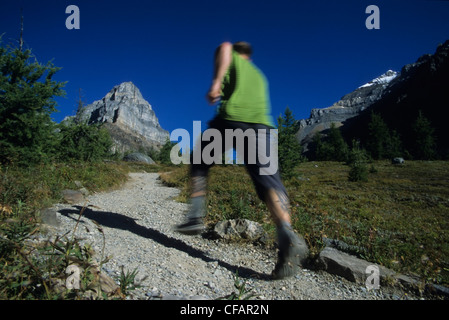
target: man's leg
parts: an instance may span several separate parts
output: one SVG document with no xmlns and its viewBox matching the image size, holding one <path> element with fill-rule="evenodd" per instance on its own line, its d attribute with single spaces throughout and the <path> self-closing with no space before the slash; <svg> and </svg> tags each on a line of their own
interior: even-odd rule
<svg viewBox="0 0 449 320">
<path fill-rule="evenodd" d="M 204 163 L 202 157 L 200 163 L 194 163 L 192 155 L 191 160 L 190 184 L 191 182 L 191 209 L 186 215 L 186 222 L 175 227 L 175 230 L 183 234 L 194 235 L 200 234 L 204 229 L 203 219 L 206 215 L 206 204 L 207 182 L 208 174 L 210 169 L 213 165 L 213 163 L 208 165 Z M 201 136 L 195 145 L 195 148 L 201 148 L 194 151 L 199 151 L 202 156 L 204 148 L 207 144 L 202 141 Z M 221 128 L 221 122 L 214 118 L 209 124 L 209 129 Z"/>
<path fill-rule="evenodd" d="M 274 189 L 269 189 L 265 197 L 265 201 L 273 220 L 276 225 L 280 225 L 281 223 L 291 224 L 289 199 L 285 193 L 281 191 L 277 191 Z"/>
<path fill-rule="evenodd" d="M 199 234 L 203 231 L 204 227 L 203 220 L 206 214 L 206 199 L 207 179 L 207 175 L 203 175 L 199 176 L 191 176 L 191 186 L 192 190 L 191 197 L 191 207 L 190 211 L 186 215 L 186 222 L 176 227 L 176 231 L 185 234 L 192 235 Z"/>
<path fill-rule="evenodd" d="M 299 266 L 304 264 L 308 256 L 308 250 L 307 245 L 303 238 L 297 235 L 291 227 L 290 204 L 287 192 L 281 180 L 278 169 L 274 174 L 268 169 L 271 161 L 276 159 L 271 159 L 270 154 L 260 154 L 257 151 L 257 163 L 253 165 L 249 164 L 247 166 L 248 171 L 253 181 L 260 199 L 265 202 L 277 229 L 277 236 L 279 252 L 278 256 L 278 260 L 272 275 L 274 279 L 281 279 L 292 276 L 299 270 Z M 265 150 L 274 150 L 269 144 L 278 142 L 272 139 L 270 131 L 266 131 L 266 134 L 258 134 L 257 141 L 257 147 L 260 148 L 260 143 L 265 143 Z"/>
<path fill-rule="evenodd" d="M 176 226 L 175 230 L 181 233 L 189 235 L 196 235 L 201 233 L 204 228 L 203 219 L 206 215 L 206 205 L 207 179 L 210 166 L 203 163 L 202 158 L 200 163 L 194 163 L 192 155 L 191 160 L 190 176 L 191 190 L 191 194 L 190 198 L 191 206 L 190 210 L 186 215 L 186 219 L 185 223 Z M 200 138 L 195 147 L 200 149 L 202 155 L 203 146 L 204 147 Z"/>
<path fill-rule="evenodd" d="M 279 249 L 278 260 L 272 275 L 274 279 L 281 279 L 295 275 L 298 271 L 298 267 L 303 265 L 308 256 L 309 251 L 307 245 L 302 237 L 298 236 L 291 227 L 290 210 L 289 201 L 285 192 L 273 189 L 269 189 L 266 195 L 265 201 L 270 212 L 277 229 L 278 247 Z"/>
</svg>

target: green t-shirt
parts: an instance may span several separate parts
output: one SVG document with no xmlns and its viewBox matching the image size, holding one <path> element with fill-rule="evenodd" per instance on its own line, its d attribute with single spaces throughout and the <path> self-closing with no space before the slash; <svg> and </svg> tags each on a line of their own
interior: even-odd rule
<svg viewBox="0 0 449 320">
<path fill-rule="evenodd" d="M 232 51 L 232 62 L 227 72 L 223 81 L 221 103 L 218 111 L 220 116 L 227 120 L 243 122 L 264 124 L 271 127 L 274 127 L 271 115 L 271 106 L 269 94 L 268 83 L 263 73 L 250 61 L 241 57 L 237 52 Z"/>
</svg>

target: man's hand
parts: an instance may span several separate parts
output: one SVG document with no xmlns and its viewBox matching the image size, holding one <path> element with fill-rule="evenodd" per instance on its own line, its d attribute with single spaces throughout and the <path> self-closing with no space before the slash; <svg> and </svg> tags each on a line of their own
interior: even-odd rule
<svg viewBox="0 0 449 320">
<path fill-rule="evenodd" d="M 220 100 L 221 94 L 221 84 L 219 83 L 215 84 L 213 84 L 210 89 L 206 96 L 206 98 L 210 105 L 214 105 L 215 104 Z"/>
</svg>

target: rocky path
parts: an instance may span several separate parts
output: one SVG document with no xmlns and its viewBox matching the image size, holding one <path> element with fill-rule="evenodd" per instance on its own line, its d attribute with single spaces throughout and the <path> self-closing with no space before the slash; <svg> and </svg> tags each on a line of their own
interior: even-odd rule
<svg viewBox="0 0 449 320">
<path fill-rule="evenodd" d="M 365 287 L 349 282 L 345 279 L 325 273 L 302 269 L 297 276 L 286 280 L 276 281 L 269 280 L 276 261 L 276 252 L 258 246 L 227 243 L 223 241 L 206 239 L 200 236 L 185 236 L 172 231 L 174 225 L 180 223 L 189 206 L 172 200 L 180 193 L 178 189 L 166 187 L 160 182 L 156 173 L 131 173 L 129 180 L 123 188 L 111 192 L 94 194 L 87 197 L 85 203 L 71 204 L 59 204 L 55 206 L 59 226 L 54 230 L 60 234 L 73 232 L 83 206 L 89 206 L 83 212 L 80 222 L 76 230 L 76 236 L 91 245 L 99 254 L 104 248 L 104 255 L 113 257 L 103 267 L 103 271 L 114 279 L 118 278 L 122 267 L 127 271 L 137 270 L 137 282 L 141 282 L 142 287 L 132 291 L 128 298 L 136 300 L 151 299 L 217 299 L 235 292 L 234 279 L 237 272 L 241 280 L 245 281 L 246 289 L 258 299 L 277 300 L 290 300 L 309 299 L 320 300 L 343 299 L 347 300 L 366 299 L 415 299 L 412 295 L 384 288 L 369 291 Z M 103 237 L 93 221 L 100 225 L 104 233 L 105 245 L 103 247 Z"/>
</svg>

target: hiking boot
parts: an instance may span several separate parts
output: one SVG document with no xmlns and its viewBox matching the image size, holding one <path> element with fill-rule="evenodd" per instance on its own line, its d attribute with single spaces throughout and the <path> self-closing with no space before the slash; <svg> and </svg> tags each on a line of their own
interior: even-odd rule
<svg viewBox="0 0 449 320">
<path fill-rule="evenodd" d="M 298 273 L 300 267 L 304 265 L 308 256 L 309 251 L 306 243 L 304 239 L 296 234 L 289 226 L 278 232 L 279 240 L 279 245 L 278 260 L 272 274 L 273 279 L 278 280 L 291 277 Z"/>
<path fill-rule="evenodd" d="M 175 231 L 188 235 L 196 235 L 201 233 L 204 229 L 203 216 L 204 218 L 206 214 L 205 203 L 205 196 L 198 196 L 200 197 L 195 197 L 191 199 L 191 206 L 190 210 L 186 215 L 186 222 L 175 227 Z"/>
<path fill-rule="evenodd" d="M 176 231 L 183 234 L 190 235 L 197 235 L 202 233 L 204 229 L 204 224 L 201 218 L 190 218 L 192 219 L 188 219 L 186 223 L 182 224 L 179 225 L 175 227 L 175 231 Z"/>
</svg>

